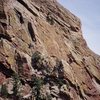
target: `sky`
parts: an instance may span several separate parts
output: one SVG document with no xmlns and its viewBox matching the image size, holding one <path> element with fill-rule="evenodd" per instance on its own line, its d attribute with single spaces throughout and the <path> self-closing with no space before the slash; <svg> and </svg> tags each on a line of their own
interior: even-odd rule
<svg viewBox="0 0 100 100">
<path fill-rule="evenodd" d="M 100 0 L 58 0 L 59 3 L 63 5 L 63 6 L 69 10 L 74 14 L 80 18 L 82 23 L 82 27 L 83 35 L 90 49 L 95 52 L 95 53 L 100 55 Z"/>
</svg>

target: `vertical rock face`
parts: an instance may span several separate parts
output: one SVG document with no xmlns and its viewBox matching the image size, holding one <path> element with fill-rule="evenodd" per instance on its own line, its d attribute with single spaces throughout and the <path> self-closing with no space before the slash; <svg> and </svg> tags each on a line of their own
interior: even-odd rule
<svg viewBox="0 0 100 100">
<path fill-rule="evenodd" d="M 56 0 L 0 0 L 0 100 L 100 100 L 100 57 L 92 52 L 88 47 L 85 41 L 82 36 L 81 23 L 79 19 L 69 11 L 61 6 Z"/>
</svg>

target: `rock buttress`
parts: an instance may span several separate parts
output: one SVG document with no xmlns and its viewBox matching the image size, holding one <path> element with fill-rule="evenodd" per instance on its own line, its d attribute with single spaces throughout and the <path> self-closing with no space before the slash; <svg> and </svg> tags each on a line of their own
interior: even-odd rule
<svg viewBox="0 0 100 100">
<path fill-rule="evenodd" d="M 0 3 L 0 99 L 5 100 L 63 100 L 100 100 L 100 57 L 92 52 L 88 47 L 82 35 L 80 18 L 78 18 L 69 11 L 63 7 L 55 0 L 1 0 Z"/>
</svg>

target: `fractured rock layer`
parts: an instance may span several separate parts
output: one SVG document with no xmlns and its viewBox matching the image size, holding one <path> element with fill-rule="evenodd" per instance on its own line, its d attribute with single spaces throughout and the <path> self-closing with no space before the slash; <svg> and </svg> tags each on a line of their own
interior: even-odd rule
<svg viewBox="0 0 100 100">
<path fill-rule="evenodd" d="M 100 57 L 92 52 L 88 47 L 82 35 L 80 18 L 78 18 L 69 11 L 63 7 L 55 0 L 1 0 L 0 3 L 0 96 L 0 100 L 39 100 L 100 100 Z"/>
</svg>

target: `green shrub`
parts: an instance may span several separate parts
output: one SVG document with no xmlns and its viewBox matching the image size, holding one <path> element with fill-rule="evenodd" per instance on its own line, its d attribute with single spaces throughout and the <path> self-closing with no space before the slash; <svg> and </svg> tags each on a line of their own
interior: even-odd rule
<svg viewBox="0 0 100 100">
<path fill-rule="evenodd" d="M 41 92 L 40 91 L 43 84 L 43 79 L 38 77 L 34 77 L 32 78 L 33 86 L 33 93 L 36 98 L 36 100 L 42 100 L 41 97 Z"/>
<path fill-rule="evenodd" d="M 41 53 L 38 51 L 36 51 L 32 56 L 31 61 L 33 62 L 31 63 L 33 68 L 39 70 L 41 69 Z"/>
<path fill-rule="evenodd" d="M 48 13 L 47 16 L 47 18 L 46 18 L 50 25 L 54 25 L 55 21 L 54 23 L 54 19 L 51 14 L 52 13 Z"/>
<path fill-rule="evenodd" d="M 39 60 L 40 58 L 41 60 L 41 53 L 38 51 L 36 51 L 32 56 L 32 61 L 33 63 L 37 63 Z"/>
<path fill-rule="evenodd" d="M 18 98 L 20 93 L 19 92 L 20 85 L 21 85 L 18 74 L 15 73 L 12 78 L 13 78 L 14 81 L 13 86 L 13 95 L 17 97 Z"/>
<path fill-rule="evenodd" d="M 52 100 L 52 96 L 51 95 L 47 95 L 47 96 L 46 100 Z"/>
<path fill-rule="evenodd" d="M 1 96 L 6 97 L 8 97 L 8 93 L 6 84 L 3 84 L 1 87 Z"/>
</svg>

